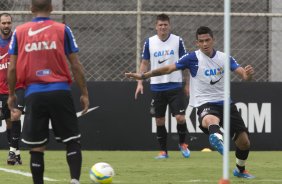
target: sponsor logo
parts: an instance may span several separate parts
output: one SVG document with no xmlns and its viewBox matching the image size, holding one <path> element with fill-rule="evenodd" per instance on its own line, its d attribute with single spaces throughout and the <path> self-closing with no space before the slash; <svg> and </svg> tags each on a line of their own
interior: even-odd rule
<svg viewBox="0 0 282 184">
<path fill-rule="evenodd" d="M 7 56 L 9 54 L 7 53 L 1 56 L 0 54 L 0 60 L 1 60 Z"/>
<path fill-rule="evenodd" d="M 8 68 L 8 65 L 11 63 L 7 62 L 5 63 L 1 63 L 0 66 L 0 70 L 4 70 Z"/>
<path fill-rule="evenodd" d="M 250 133 L 256 133 L 260 134 L 267 133 L 272 133 L 272 128 L 273 130 L 272 123 L 272 108 L 271 103 L 248 103 L 238 102 L 240 103 L 235 103 L 247 128 Z M 189 133 L 202 133 L 202 131 L 199 127 L 200 124 L 198 120 L 197 110 L 190 106 L 186 109 L 186 115 L 185 115 L 187 127 Z M 169 133 L 177 133 L 177 131 L 176 127 L 177 123 L 176 119 L 171 116 L 171 114 L 167 113 L 166 112 L 165 119 L 165 125 Z M 156 133 L 156 127 L 155 118 L 152 118 L 152 133 Z M 201 117 L 207 114 L 209 110 L 209 108 L 205 108 L 200 115 Z"/>
<path fill-rule="evenodd" d="M 221 76 L 218 80 L 214 81 L 213 82 L 211 79 L 210 84 L 213 85 L 220 81 L 222 77 Z"/>
<path fill-rule="evenodd" d="M 25 51 L 28 52 L 43 50 L 48 50 L 55 49 L 57 48 L 56 43 L 55 41 L 50 41 L 52 42 L 46 41 L 40 41 L 42 42 L 37 42 L 29 43 L 25 45 Z"/>
<path fill-rule="evenodd" d="M 36 76 L 44 76 L 52 74 L 50 73 L 52 72 L 48 69 L 44 69 L 46 70 L 40 70 L 36 71 Z"/>
<path fill-rule="evenodd" d="M 165 56 L 174 55 L 174 50 L 161 50 L 163 51 L 158 51 L 154 52 L 153 56 L 154 54 L 154 57 L 160 57 Z"/>
<path fill-rule="evenodd" d="M 28 36 L 33 36 L 51 27 L 53 25 L 50 25 L 36 30 L 32 30 L 30 27 L 28 31 Z"/>
<path fill-rule="evenodd" d="M 158 63 L 161 64 L 169 59 L 165 59 L 163 60 L 158 60 Z"/>
<path fill-rule="evenodd" d="M 224 69 L 221 67 L 220 68 L 212 69 L 206 69 L 204 72 L 205 76 L 218 76 L 223 74 L 224 73 Z"/>
</svg>

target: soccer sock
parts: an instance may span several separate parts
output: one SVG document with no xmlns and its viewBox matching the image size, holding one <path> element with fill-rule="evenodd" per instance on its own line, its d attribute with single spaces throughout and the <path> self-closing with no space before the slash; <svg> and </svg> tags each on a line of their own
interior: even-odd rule
<svg viewBox="0 0 282 184">
<path fill-rule="evenodd" d="M 209 130 L 209 134 L 218 133 L 222 135 L 222 132 L 220 130 L 220 126 L 215 124 L 211 124 L 213 125 L 209 125 L 208 130 Z"/>
<path fill-rule="evenodd" d="M 19 120 L 17 121 L 12 121 L 11 138 L 12 136 L 11 141 L 11 142 L 10 146 L 14 148 L 19 149 L 19 139 L 21 131 L 21 121 Z"/>
<path fill-rule="evenodd" d="M 157 126 L 157 138 L 160 145 L 161 150 L 165 151 L 166 152 L 167 152 L 167 148 L 166 144 L 167 140 L 167 131 L 165 126 L 164 125 L 162 126 Z"/>
<path fill-rule="evenodd" d="M 185 139 L 187 130 L 187 126 L 186 122 L 182 123 L 177 123 L 177 130 L 179 137 L 179 144 L 181 144 L 185 143 Z"/>
<path fill-rule="evenodd" d="M 249 154 L 249 150 L 240 150 L 240 149 L 236 147 L 236 153 L 235 151 L 236 159 L 236 165 L 240 172 L 243 172 L 245 169 L 245 164 Z"/>
<path fill-rule="evenodd" d="M 11 128 L 7 128 L 6 130 L 7 134 L 6 133 L 7 136 L 8 144 L 10 147 L 11 141 Z"/>
<path fill-rule="evenodd" d="M 66 152 L 67 150 L 66 156 L 70 171 L 71 179 L 75 179 L 79 180 L 80 178 L 82 162 L 81 146 L 80 143 L 79 143 L 75 141 L 71 141 L 67 143 Z"/>
<path fill-rule="evenodd" d="M 44 169 L 44 154 L 43 152 L 31 151 L 30 152 L 31 157 L 30 161 L 30 165 L 33 181 L 34 184 L 42 184 L 44 183 L 43 179 Z"/>
</svg>

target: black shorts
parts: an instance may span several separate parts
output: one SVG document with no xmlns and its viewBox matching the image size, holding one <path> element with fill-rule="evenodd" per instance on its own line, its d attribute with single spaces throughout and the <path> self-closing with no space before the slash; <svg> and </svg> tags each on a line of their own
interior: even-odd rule
<svg viewBox="0 0 282 184">
<path fill-rule="evenodd" d="M 170 110 L 173 116 L 178 115 L 185 115 L 185 111 L 187 107 L 188 103 L 188 98 L 184 93 L 183 89 L 181 88 L 177 88 L 179 89 L 170 90 L 166 91 L 152 92 L 152 98 L 150 112 L 151 115 L 157 118 L 164 117 L 166 112 L 167 105 L 169 105 Z"/>
<path fill-rule="evenodd" d="M 51 119 L 52 130 L 53 128 L 54 135 L 57 141 L 65 143 L 72 140 L 79 140 L 81 135 L 79 130 L 77 117 L 73 102 L 73 99 L 70 91 L 62 90 L 58 90 L 60 91 L 43 92 L 31 94 L 26 98 L 26 109 L 23 127 L 22 143 L 23 142 L 31 147 L 39 147 L 44 145 L 49 142 L 49 122 Z"/>
<path fill-rule="evenodd" d="M 248 130 L 245 125 L 243 120 L 237 108 L 234 103 L 231 103 L 230 110 L 231 113 L 230 118 L 230 137 L 235 141 L 240 132 L 247 132 L 245 133 L 249 134 Z M 223 127 L 223 115 L 224 117 L 223 109 L 223 105 L 218 105 L 206 103 L 198 107 L 198 111 L 197 113 L 199 117 L 199 122 L 200 122 L 202 122 L 203 118 L 207 115 L 210 114 L 215 116 L 219 118 L 220 120 L 220 126 Z M 202 127 L 201 123 L 200 124 L 200 126 L 199 126 L 201 129 L 205 134 L 209 134 L 208 129 L 203 127 Z"/>
<path fill-rule="evenodd" d="M 0 96 L 0 100 L 1 116 L 1 120 L 8 119 L 10 119 L 11 115 L 10 116 L 10 111 L 8 107 L 7 101 L 8 99 L 8 95 L 6 94 L 1 94 Z M 24 99 L 25 90 L 22 88 L 18 88 L 20 89 L 16 89 L 15 93 L 16 93 L 17 98 L 16 102 L 15 107 L 16 108 L 23 112 L 25 104 Z"/>
</svg>

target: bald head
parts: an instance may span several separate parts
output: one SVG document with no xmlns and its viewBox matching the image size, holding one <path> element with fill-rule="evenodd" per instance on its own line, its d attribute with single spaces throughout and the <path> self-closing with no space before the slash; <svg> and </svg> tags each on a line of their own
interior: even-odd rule
<svg viewBox="0 0 282 184">
<path fill-rule="evenodd" d="M 33 13 L 40 12 L 51 12 L 52 10 L 52 0 L 30 0 L 32 1 L 32 5 L 31 9 Z"/>
</svg>

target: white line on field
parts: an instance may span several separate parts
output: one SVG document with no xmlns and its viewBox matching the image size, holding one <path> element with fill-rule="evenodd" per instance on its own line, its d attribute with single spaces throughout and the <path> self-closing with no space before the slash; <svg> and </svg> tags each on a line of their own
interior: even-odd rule
<svg viewBox="0 0 282 184">
<path fill-rule="evenodd" d="M 20 170 L 15 170 L 3 168 L 0 168 L 0 171 L 4 171 L 4 172 L 17 174 L 29 177 L 32 177 L 31 173 L 19 171 Z M 58 180 L 46 177 L 44 177 L 44 180 L 49 181 L 60 181 Z"/>
<path fill-rule="evenodd" d="M 173 181 L 176 183 L 214 183 L 218 181 L 213 180 L 185 180 L 183 181 Z M 270 182 L 278 183 L 280 184 L 282 181 L 282 179 L 275 179 L 277 180 L 269 179 L 252 179 L 253 181 L 261 183 Z M 133 183 L 131 182 L 118 181 L 114 180 L 114 183 Z M 149 183 L 159 183 L 162 181 L 152 181 Z M 142 181 L 138 182 L 133 182 L 136 184 L 141 183 L 139 184 L 143 184 L 143 182 Z M 247 178 L 246 180 L 248 180 Z"/>
</svg>

